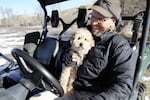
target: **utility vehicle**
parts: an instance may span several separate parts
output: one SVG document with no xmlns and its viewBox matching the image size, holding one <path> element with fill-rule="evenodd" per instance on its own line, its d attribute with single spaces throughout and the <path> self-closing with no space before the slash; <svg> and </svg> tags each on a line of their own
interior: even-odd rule
<svg viewBox="0 0 150 100">
<path fill-rule="evenodd" d="M 69 1 L 70 0 L 36 0 L 39 2 L 44 13 L 44 20 L 43 29 L 42 33 L 36 32 L 28 33 L 25 37 L 23 49 L 14 48 L 11 53 L 15 60 L 11 59 L 5 55 L 0 52 L 0 56 L 7 60 L 10 63 L 2 66 L 0 71 L 1 79 L 7 81 L 1 89 L 0 87 L 0 100 L 27 100 L 31 96 L 42 91 L 46 90 L 51 91 L 59 96 L 63 96 L 64 94 L 63 90 L 59 82 L 59 77 L 61 73 L 62 66 L 61 62 L 61 58 L 63 51 L 69 47 L 69 40 L 62 40 L 62 36 L 71 26 L 75 25 L 79 28 L 82 27 L 86 27 L 88 23 L 88 18 L 90 15 L 90 9 L 83 6 L 78 8 L 77 16 L 67 23 L 59 15 L 60 11 L 56 10 L 52 10 L 51 15 L 48 12 L 46 8 L 49 4 L 50 5 L 57 3 Z M 150 27 L 150 1 L 147 0 L 145 9 L 144 11 L 140 11 L 136 14 L 132 16 L 122 16 L 118 25 L 121 25 L 121 21 L 129 21 L 129 20 L 133 22 L 133 26 L 132 30 L 133 34 L 132 37 L 128 38 L 129 42 L 135 53 L 136 62 L 133 62 L 136 67 L 132 93 L 130 96 L 129 100 L 144 100 L 144 96 L 145 88 L 144 83 L 140 82 L 141 78 L 144 74 L 148 67 L 150 63 L 150 44 L 147 42 L 148 34 Z M 50 23 L 51 27 L 58 28 L 59 23 L 61 23 L 63 30 L 59 33 L 57 38 L 46 35 L 52 30 L 48 28 L 48 23 Z M 19 77 L 13 77 L 9 74 L 9 76 L 4 76 L 6 73 L 12 73 L 17 75 Z M 138 35 L 141 31 L 141 37 L 138 39 Z"/>
</svg>

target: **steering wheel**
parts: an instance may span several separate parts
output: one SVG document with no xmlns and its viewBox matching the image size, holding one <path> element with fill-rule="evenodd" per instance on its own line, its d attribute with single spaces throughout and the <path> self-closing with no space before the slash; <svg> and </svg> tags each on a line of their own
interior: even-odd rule
<svg viewBox="0 0 150 100">
<path fill-rule="evenodd" d="M 56 78 L 48 71 L 44 68 L 45 67 L 41 65 L 37 60 L 30 56 L 29 55 L 28 53 L 22 50 L 15 48 L 14 48 L 11 53 L 12 53 L 13 56 L 17 61 L 19 65 L 20 69 L 23 73 L 23 74 L 28 75 L 32 75 L 37 78 L 37 77 L 33 75 L 35 74 L 36 76 L 36 73 L 40 73 L 40 75 L 43 75 L 39 78 L 43 77 L 41 78 L 46 80 L 42 80 L 45 84 L 46 83 L 45 85 L 47 85 L 47 87 L 51 87 L 53 91 L 54 92 L 58 94 L 59 96 L 63 96 L 64 92 L 63 89 Z M 43 85 L 44 90 L 46 90 L 48 89 L 44 86 Z M 27 64 L 31 66 L 26 66 Z M 37 80 L 41 80 L 41 79 L 35 79 Z M 28 70 L 26 69 L 30 69 L 30 71 Z M 35 81 L 33 80 L 31 79 L 31 81 Z"/>
</svg>

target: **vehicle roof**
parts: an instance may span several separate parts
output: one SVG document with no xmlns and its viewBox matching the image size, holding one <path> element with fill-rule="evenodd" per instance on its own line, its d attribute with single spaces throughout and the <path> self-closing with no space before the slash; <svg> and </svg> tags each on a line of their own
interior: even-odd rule
<svg viewBox="0 0 150 100">
<path fill-rule="evenodd" d="M 57 3 L 66 1 L 70 1 L 68 0 L 38 0 L 38 1 L 42 7 L 46 7 L 45 6 Z"/>
<path fill-rule="evenodd" d="M 121 4 L 123 11 L 123 15 L 126 15 L 124 16 L 129 15 L 131 15 L 129 14 L 133 15 L 137 14 L 137 12 L 145 10 L 146 6 L 146 0 L 142 1 L 144 2 L 137 3 L 136 0 L 125 0 L 127 1 L 121 0 L 122 3 Z M 46 6 L 51 5 L 58 3 L 64 2 L 67 1 L 76 1 L 74 0 L 37 0 L 40 4 L 43 9 L 45 9 Z M 137 0 L 139 1 L 141 0 Z M 141 6 L 142 5 L 144 6 Z"/>
</svg>

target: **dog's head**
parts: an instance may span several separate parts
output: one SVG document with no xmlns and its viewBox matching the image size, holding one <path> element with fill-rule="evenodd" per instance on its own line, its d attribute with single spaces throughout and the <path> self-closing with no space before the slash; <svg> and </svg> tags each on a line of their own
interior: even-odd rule
<svg viewBox="0 0 150 100">
<path fill-rule="evenodd" d="M 88 53 L 88 52 L 95 44 L 92 34 L 86 29 L 84 28 L 80 28 L 76 30 L 73 34 L 70 40 L 71 44 L 71 49 L 79 54 L 82 54 L 79 56 L 83 55 L 82 56 Z"/>
</svg>

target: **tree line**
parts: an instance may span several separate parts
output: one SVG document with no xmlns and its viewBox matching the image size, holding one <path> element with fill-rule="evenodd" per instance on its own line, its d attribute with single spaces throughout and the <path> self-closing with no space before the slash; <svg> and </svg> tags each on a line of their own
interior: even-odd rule
<svg viewBox="0 0 150 100">
<path fill-rule="evenodd" d="M 43 16 L 41 12 L 41 11 L 31 14 L 25 14 L 19 15 L 15 15 L 12 8 L 4 8 L 0 7 L 0 17 L 1 15 L 0 22 L 0 27 L 12 27 L 25 26 L 29 26 L 42 25 L 43 21 L 43 17 L 42 19 Z"/>
</svg>

